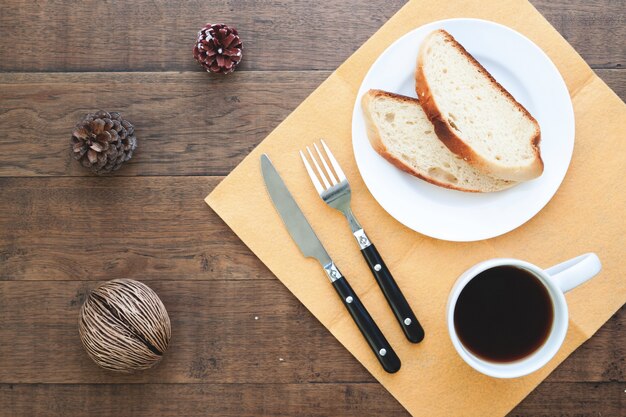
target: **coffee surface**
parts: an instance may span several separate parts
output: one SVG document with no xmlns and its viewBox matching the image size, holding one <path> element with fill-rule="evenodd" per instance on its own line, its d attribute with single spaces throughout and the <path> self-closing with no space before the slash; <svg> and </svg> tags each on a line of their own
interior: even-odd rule
<svg viewBox="0 0 626 417">
<path fill-rule="evenodd" d="M 548 291 L 535 275 L 523 269 L 510 266 L 498 266 L 482 272 L 472 279 L 462 291 L 457 301 L 454 313 L 454 325 L 461 343 L 476 356 L 492 362 L 510 362 L 522 359 L 540 348 L 549 335 L 553 321 L 553 306 Z"/>
</svg>

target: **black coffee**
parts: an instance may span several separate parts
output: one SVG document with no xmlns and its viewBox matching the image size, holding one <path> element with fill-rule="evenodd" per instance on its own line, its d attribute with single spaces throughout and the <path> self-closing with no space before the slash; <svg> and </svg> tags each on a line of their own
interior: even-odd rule
<svg viewBox="0 0 626 417">
<path fill-rule="evenodd" d="M 538 278 L 526 270 L 510 266 L 499 266 L 487 270 L 474 277 L 465 287 L 458 298 L 454 312 L 454 323 L 457 334 L 462 344 L 477 356 L 489 361 L 502 362 L 509 362 L 521 359 L 536 351 L 546 340 L 551 330 L 553 319 L 553 306 L 548 292 Z"/>
</svg>

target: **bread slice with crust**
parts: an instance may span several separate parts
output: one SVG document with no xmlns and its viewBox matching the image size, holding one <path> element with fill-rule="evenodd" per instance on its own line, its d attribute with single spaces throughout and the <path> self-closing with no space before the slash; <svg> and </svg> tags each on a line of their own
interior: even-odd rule
<svg viewBox="0 0 626 417">
<path fill-rule="evenodd" d="M 529 180 L 540 176 L 543 171 L 543 162 L 540 155 L 540 128 L 537 122 L 521 104 L 491 76 L 489 72 L 476 60 L 446 30 L 436 30 L 427 36 L 420 47 L 415 77 L 417 95 L 424 110 L 431 121 L 440 140 L 454 153 L 465 159 L 479 170 L 496 178 L 519 181 Z"/>
<path fill-rule="evenodd" d="M 367 134 L 371 144 L 377 152 L 395 166 L 402 170 L 436 185 L 461 191 L 474 192 L 488 192 L 497 191 L 513 186 L 515 182 L 492 178 L 476 169 L 446 148 L 436 135 L 433 127 L 416 99 L 379 90 L 370 90 L 362 96 L 362 108 L 366 124 Z"/>
</svg>

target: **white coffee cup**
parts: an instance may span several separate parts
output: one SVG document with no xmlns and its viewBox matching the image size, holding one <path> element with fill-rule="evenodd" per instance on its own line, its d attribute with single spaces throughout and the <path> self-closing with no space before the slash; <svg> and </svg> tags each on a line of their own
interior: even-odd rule
<svg viewBox="0 0 626 417">
<path fill-rule="evenodd" d="M 595 253 L 587 253 L 544 270 L 530 263 L 516 259 L 504 258 L 493 259 L 482 262 L 472 267 L 462 274 L 456 282 L 450 294 L 447 307 L 447 318 L 448 330 L 454 347 L 463 360 L 473 368 L 481 373 L 498 378 L 511 378 L 520 377 L 531 373 L 539 369 L 551 360 L 560 348 L 565 338 L 568 326 L 568 309 L 564 293 L 574 288 L 598 274 L 601 269 L 601 262 Z M 463 345 L 456 332 L 454 322 L 454 313 L 458 298 L 465 286 L 475 277 L 482 272 L 497 266 L 513 266 L 531 272 L 544 285 L 551 299 L 554 311 L 552 326 L 548 337 L 541 347 L 529 355 L 519 360 L 512 362 L 492 362 L 481 358 L 475 355 Z"/>
</svg>

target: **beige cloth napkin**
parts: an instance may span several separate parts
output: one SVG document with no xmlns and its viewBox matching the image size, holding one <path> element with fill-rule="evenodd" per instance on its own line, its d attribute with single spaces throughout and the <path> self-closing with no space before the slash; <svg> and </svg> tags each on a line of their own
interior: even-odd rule
<svg viewBox="0 0 626 417">
<path fill-rule="evenodd" d="M 591 336 L 626 300 L 626 286 L 623 281 L 626 241 L 623 217 L 626 210 L 624 186 L 625 163 L 626 105 L 602 82 L 557 31 L 526 1 L 510 0 L 485 2 L 481 0 L 417 1 L 410 1 L 316 90 L 243 161 L 205 200 L 246 244 L 290 290 L 410 413 L 416 416 L 502 416 L 514 407 L 580 344 Z M 548 54 L 564 77 L 573 101 L 576 120 L 576 140 L 573 158 L 567 176 L 554 198 L 538 215 L 519 229 L 492 240 L 470 243 L 452 243 L 428 238 L 404 227 L 381 209 L 368 191 L 358 174 L 351 147 L 351 117 L 357 91 L 365 74 L 378 55 L 403 34 L 426 23 L 452 17 L 474 17 L 498 22 L 525 34 Z M 604 266 L 599 276 L 567 294 L 571 319 L 566 341 L 556 358 L 543 369 L 527 377 L 510 380 L 492 379 L 473 370 L 460 359 L 448 338 L 445 322 L 445 306 L 452 284 L 463 271 L 475 263 L 492 257 L 515 257 L 546 267 L 588 251 L 597 252 Z M 341 214 L 324 206 L 311 185 L 296 151 L 322 137 L 326 139 L 349 179 L 353 189 L 353 209 L 381 253 L 426 330 L 426 339 L 418 345 L 408 343 L 359 252 Z M 267 152 L 332 257 L 346 275 L 402 360 L 402 369 L 394 375 L 384 373 L 316 261 L 303 258 L 284 227 L 267 194 L 260 173 L 259 156 Z"/>
</svg>

